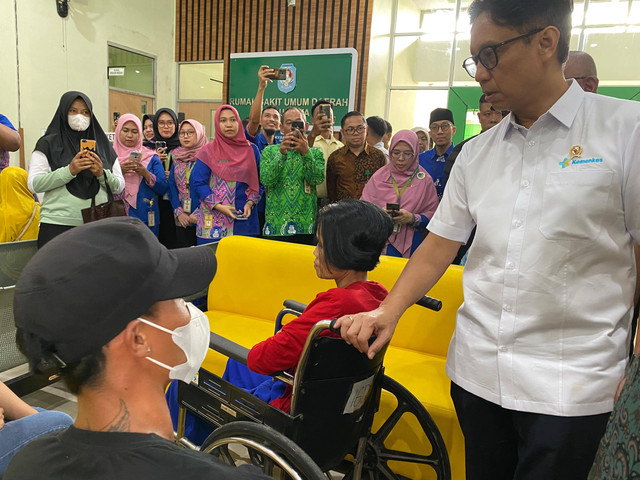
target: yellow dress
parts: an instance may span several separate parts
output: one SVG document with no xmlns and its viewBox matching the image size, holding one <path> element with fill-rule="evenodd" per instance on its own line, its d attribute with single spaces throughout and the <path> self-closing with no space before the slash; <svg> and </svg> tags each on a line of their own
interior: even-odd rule
<svg viewBox="0 0 640 480">
<path fill-rule="evenodd" d="M 18 240 L 28 240 L 37 238 L 39 230 L 39 218 L 40 204 L 36 202 L 34 197 L 27 187 L 28 174 L 25 170 L 18 167 L 7 167 L 0 172 L 0 243 L 10 242 Z"/>
</svg>

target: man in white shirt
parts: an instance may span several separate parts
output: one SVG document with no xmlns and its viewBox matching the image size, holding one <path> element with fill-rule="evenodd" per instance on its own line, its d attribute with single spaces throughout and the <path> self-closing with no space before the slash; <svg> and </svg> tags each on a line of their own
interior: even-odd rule
<svg viewBox="0 0 640 480">
<path fill-rule="evenodd" d="M 613 397 L 626 365 L 635 280 L 632 242 L 640 238 L 640 104 L 584 93 L 576 82 L 566 83 L 561 68 L 567 55 L 571 28 L 572 0 L 542 0 L 526 3 L 516 0 L 474 0 L 469 10 L 472 22 L 470 48 L 472 56 L 464 62 L 465 68 L 479 82 L 487 100 L 498 109 L 512 112 L 504 122 L 467 143 L 458 157 L 439 207 L 429 225 L 430 234 L 412 257 L 388 297 L 376 311 L 341 318 L 338 323 L 346 340 L 372 355 L 389 340 L 402 313 L 436 283 L 476 224 L 477 231 L 463 275 L 464 302 L 459 311 L 447 361 L 447 372 L 452 380 L 452 396 L 465 438 L 467 479 L 585 480 L 613 405 Z M 374 332 L 378 339 L 369 347 L 366 341 Z"/>
<path fill-rule="evenodd" d="M 333 130 L 335 119 L 331 103 L 325 99 L 320 99 L 312 106 L 311 113 L 313 126 L 307 137 L 309 146 L 319 148 L 323 154 L 325 165 L 325 173 L 328 157 L 335 151 L 343 147 L 344 144 L 335 138 Z M 321 184 L 317 186 L 318 203 L 319 207 L 328 204 L 326 177 Z"/>
<path fill-rule="evenodd" d="M 385 156 L 387 164 L 389 162 L 389 153 L 384 145 L 383 138 L 387 131 L 387 126 L 385 120 L 378 116 L 372 116 L 365 119 L 368 127 L 366 140 L 367 144 L 381 151 Z"/>
</svg>

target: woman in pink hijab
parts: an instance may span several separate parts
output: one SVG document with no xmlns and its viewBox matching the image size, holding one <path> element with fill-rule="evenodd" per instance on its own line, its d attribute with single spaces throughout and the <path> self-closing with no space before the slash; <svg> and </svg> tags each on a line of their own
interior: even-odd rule
<svg viewBox="0 0 640 480">
<path fill-rule="evenodd" d="M 215 242 L 226 236 L 234 235 L 257 236 L 259 232 L 258 216 L 253 210 L 261 198 L 258 176 L 260 154 L 256 146 L 247 141 L 238 112 L 232 106 L 223 105 L 215 113 L 215 138 L 198 152 L 196 164 L 191 174 L 190 185 L 198 193 L 200 200 L 200 211 L 198 212 L 196 230 L 198 244 Z"/>
<path fill-rule="evenodd" d="M 125 188 L 121 196 L 124 200 L 128 215 L 140 219 L 158 236 L 160 219 L 156 196 L 162 196 L 167 192 L 168 184 L 163 166 L 155 152 L 143 146 L 142 128 L 140 120 L 137 116 L 127 113 L 119 118 L 113 147 L 117 155 L 125 181 Z"/>
<path fill-rule="evenodd" d="M 190 188 L 190 178 L 197 160 L 196 155 L 208 140 L 205 127 L 198 121 L 191 119 L 186 119 L 179 125 L 178 133 L 181 146 L 172 151 L 172 163 L 169 176 L 169 198 L 173 211 L 176 223 L 176 249 L 196 245 L 196 225 L 200 202 L 196 189 Z"/>
<path fill-rule="evenodd" d="M 388 240 L 386 255 L 408 258 L 421 243 L 426 233 L 426 228 L 438 205 L 437 193 L 432 177 L 418 164 L 418 156 L 421 151 L 417 134 L 409 130 L 401 130 L 391 140 L 389 152 L 390 163 L 376 171 L 364 188 L 361 199 L 385 208 L 394 221 L 394 230 Z"/>
</svg>

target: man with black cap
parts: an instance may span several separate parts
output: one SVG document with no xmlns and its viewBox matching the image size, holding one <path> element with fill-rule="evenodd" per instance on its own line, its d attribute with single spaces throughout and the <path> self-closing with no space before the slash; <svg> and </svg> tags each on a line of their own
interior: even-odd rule
<svg viewBox="0 0 640 480">
<path fill-rule="evenodd" d="M 430 116 L 429 133 L 430 137 L 434 142 L 435 147 L 419 155 L 419 163 L 431 176 L 436 187 L 438 198 L 441 199 L 443 194 L 446 182 L 444 170 L 447 159 L 454 147 L 452 138 L 455 133 L 456 129 L 454 125 L 453 114 L 449 109 L 441 108 L 437 108 L 432 111 Z"/>
<path fill-rule="evenodd" d="M 209 325 L 206 315 L 180 298 L 200 290 L 210 283 L 216 271 L 216 259 L 211 249 L 198 247 L 167 250 L 141 221 L 127 216 L 99 221 L 76 228 L 53 239 L 34 256 L 24 270 L 16 286 L 14 306 L 19 345 L 29 359 L 32 370 L 56 366 L 72 392 L 78 394 L 78 414 L 74 424 L 60 433 L 44 436 L 30 443 L 15 456 L 4 475 L 5 479 L 131 478 L 152 480 L 183 478 L 267 478 L 248 470 L 240 470 L 224 466 L 211 456 L 180 448 L 173 443 L 173 430 L 163 391 L 170 379 L 192 380 L 207 352 L 209 340 Z"/>
</svg>

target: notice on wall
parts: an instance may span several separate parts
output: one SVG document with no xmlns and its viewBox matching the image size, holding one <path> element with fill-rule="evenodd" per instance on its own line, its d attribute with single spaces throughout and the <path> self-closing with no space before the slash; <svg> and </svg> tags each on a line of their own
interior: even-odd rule
<svg viewBox="0 0 640 480">
<path fill-rule="evenodd" d="M 237 109 L 241 118 L 248 117 L 251 105 L 255 97 L 258 85 L 258 71 L 261 65 L 265 65 L 286 70 L 285 79 L 271 81 L 264 92 L 263 106 L 274 105 L 282 112 L 290 107 L 297 107 L 305 113 L 307 121 L 311 122 L 311 107 L 320 99 L 327 99 L 333 106 L 337 131 L 342 117 L 354 108 L 357 64 L 357 51 L 351 48 L 230 54 L 229 89 L 229 103 Z"/>
</svg>

